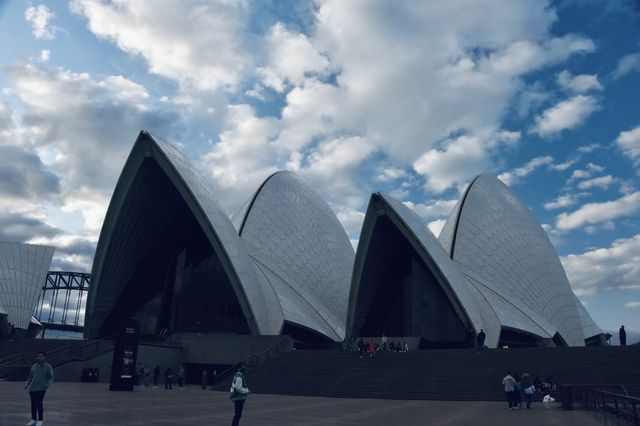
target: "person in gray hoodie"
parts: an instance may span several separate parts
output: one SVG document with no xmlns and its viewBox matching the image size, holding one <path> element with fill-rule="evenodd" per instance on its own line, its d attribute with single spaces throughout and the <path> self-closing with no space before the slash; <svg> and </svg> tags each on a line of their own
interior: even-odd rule
<svg viewBox="0 0 640 426">
<path fill-rule="evenodd" d="M 46 392 L 53 382 L 53 370 L 50 364 L 45 361 L 46 357 L 45 352 L 38 352 L 36 356 L 36 362 L 30 369 L 28 377 L 24 387 L 29 392 L 31 403 L 31 416 L 32 420 L 28 423 L 28 426 L 43 426 L 43 400 Z"/>
</svg>

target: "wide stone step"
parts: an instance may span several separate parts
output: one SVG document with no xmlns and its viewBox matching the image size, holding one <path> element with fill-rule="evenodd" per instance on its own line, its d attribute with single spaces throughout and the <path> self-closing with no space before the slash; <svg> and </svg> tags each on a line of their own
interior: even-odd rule
<svg viewBox="0 0 640 426">
<path fill-rule="evenodd" d="M 314 396 L 411 399 L 456 400 L 504 400 L 504 395 L 501 380 L 508 368 L 515 373 L 527 372 L 541 377 L 552 376 L 555 383 L 624 385 L 629 393 L 640 396 L 640 348 L 636 347 L 621 348 L 542 348 L 499 350 L 491 350 L 481 354 L 470 350 L 434 350 L 403 353 L 378 353 L 376 357 L 360 358 L 357 353 L 337 351 L 296 351 L 281 355 L 265 364 L 249 369 L 247 379 L 253 392 Z M 622 388 L 612 387 L 619 392 L 623 392 Z"/>
</svg>

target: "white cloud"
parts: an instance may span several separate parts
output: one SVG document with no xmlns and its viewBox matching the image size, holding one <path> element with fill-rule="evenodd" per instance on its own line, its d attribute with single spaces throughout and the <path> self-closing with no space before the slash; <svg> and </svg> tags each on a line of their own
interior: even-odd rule
<svg viewBox="0 0 640 426">
<path fill-rule="evenodd" d="M 574 205 L 578 200 L 586 195 L 583 193 L 579 194 L 566 194 L 558 196 L 554 201 L 548 202 L 544 204 L 545 211 L 546 210 L 560 209 Z"/>
<path fill-rule="evenodd" d="M 592 113 L 598 109 L 598 105 L 596 100 L 593 96 L 578 95 L 561 102 L 546 110 L 535 119 L 536 123 L 529 131 L 543 137 L 551 136 L 558 133 L 566 129 L 571 129 L 576 127 L 583 123 Z"/>
<path fill-rule="evenodd" d="M 364 212 L 353 210 L 348 211 L 340 211 L 336 212 L 336 214 L 343 227 L 344 227 L 348 235 L 357 238 L 359 237 L 362 226 L 364 220 L 365 214 Z M 355 249 L 357 246 L 357 239 L 354 247 Z"/>
<path fill-rule="evenodd" d="M 424 218 L 445 217 L 449 215 L 455 206 L 458 200 L 436 200 L 428 204 L 424 203 L 419 203 L 417 204 L 407 200 L 404 204 L 418 215 Z"/>
<path fill-rule="evenodd" d="M 171 133 L 171 129 L 180 122 L 176 115 L 153 110 L 145 104 L 148 95 L 142 86 L 120 76 L 109 76 L 97 81 L 84 72 L 80 74 L 60 69 L 44 70 L 31 65 L 12 70 L 12 76 L 15 92 L 25 111 L 21 119 L 23 130 L 47 164 L 49 168 L 61 176 L 61 197 L 58 207 L 67 212 L 79 211 L 83 214 L 87 235 L 97 236 L 109 198 L 127 155 L 139 131 L 145 128 L 152 128 L 160 134 Z"/>
<path fill-rule="evenodd" d="M 43 49 L 40 53 L 39 61 L 43 63 L 48 62 L 50 58 L 50 50 Z"/>
<path fill-rule="evenodd" d="M 25 10 L 25 19 L 31 23 L 32 27 L 32 32 L 35 37 L 39 39 L 54 39 L 54 30 L 49 25 L 50 21 L 57 16 L 46 6 L 42 4 L 38 6 L 31 6 Z"/>
<path fill-rule="evenodd" d="M 523 90 L 519 93 L 517 101 L 517 112 L 519 117 L 522 118 L 528 117 L 531 112 L 536 110 L 549 99 L 551 95 L 540 82 L 536 82 Z"/>
<path fill-rule="evenodd" d="M 628 157 L 636 162 L 636 164 L 640 164 L 640 125 L 630 130 L 621 132 L 615 141 L 617 145 Z"/>
<path fill-rule="evenodd" d="M 563 171 L 569 168 L 578 162 L 578 158 L 574 158 L 566 161 L 562 163 L 552 164 L 551 164 L 547 167 L 551 170 L 558 171 Z"/>
<path fill-rule="evenodd" d="M 556 220 L 556 226 L 559 230 L 566 231 L 590 225 L 594 225 L 616 219 L 622 217 L 627 217 L 637 213 L 640 209 L 640 192 L 635 192 L 612 201 L 591 203 L 584 204 L 576 211 L 569 213 L 561 213 Z"/>
<path fill-rule="evenodd" d="M 596 164 L 589 162 L 584 169 L 578 169 L 573 171 L 570 177 L 567 182 L 569 184 L 577 180 L 583 179 L 587 179 L 591 178 L 594 174 L 604 172 L 605 168 Z"/>
<path fill-rule="evenodd" d="M 396 180 L 401 179 L 405 179 L 409 177 L 408 173 L 404 170 L 399 168 L 393 167 L 385 167 L 383 171 L 377 176 L 376 180 L 383 182 L 387 182 Z"/>
<path fill-rule="evenodd" d="M 640 301 L 630 301 L 625 304 L 624 307 L 628 309 L 633 309 L 640 308 Z"/>
<path fill-rule="evenodd" d="M 516 144 L 520 133 L 500 131 L 502 121 L 523 88 L 526 75 L 596 49 L 592 40 L 571 34 L 556 38 L 550 33 L 558 16 L 547 2 L 507 2 L 502 4 L 481 0 L 468 3 L 463 14 L 455 3 L 405 2 L 393 3 L 393 17 L 388 14 L 390 4 L 319 0 L 315 6 L 307 34 L 301 34 L 294 25 L 270 23 L 271 16 L 260 15 L 262 28 L 254 33 L 255 4 L 244 1 L 165 0 L 162 4 L 133 1 L 72 0 L 71 11 L 86 18 L 88 30 L 127 53 L 142 59 L 151 73 L 177 83 L 177 93 L 161 93 L 161 111 L 150 109 L 153 100 L 144 87 L 122 76 L 96 77 L 59 70 L 27 72 L 25 77 L 15 77 L 39 151 L 56 170 L 65 170 L 64 189 L 78 185 L 78 199 L 65 192 L 66 209 L 87 209 L 86 224 L 92 230 L 106 202 L 83 191 L 92 188 L 105 200 L 113 186 L 137 129 L 148 127 L 176 142 L 188 139 L 181 131 L 183 116 L 171 112 L 176 105 L 188 116 L 200 110 L 205 122 L 215 121 L 215 125 L 200 130 L 203 142 L 209 139 L 212 147 L 199 160 L 212 175 L 223 205 L 232 212 L 270 172 L 283 168 L 293 169 L 319 191 L 352 229 L 368 193 L 372 169 L 389 182 L 411 176 L 410 165 L 424 177 L 427 188 L 436 192 L 466 185 L 471 177 L 493 166 L 501 151 Z M 271 101 L 276 90 L 283 105 L 264 117 L 263 110 L 243 104 L 243 97 Z M 208 105 L 201 98 L 216 96 L 216 105 Z M 395 172 L 383 168 L 392 163 Z M 85 196 L 91 204 L 80 203 Z"/>
<path fill-rule="evenodd" d="M 435 193 L 440 193 L 451 187 L 456 186 L 460 189 L 473 177 L 490 166 L 490 155 L 492 151 L 502 146 L 515 144 L 520 138 L 520 134 L 516 132 L 497 132 L 490 130 L 484 130 L 475 134 L 463 135 L 445 140 L 442 144 L 442 149 L 433 149 L 426 152 L 413 163 L 415 171 L 425 176 L 427 188 Z"/>
<path fill-rule="evenodd" d="M 437 237 L 446 223 L 446 219 L 440 219 L 428 223 L 428 227 L 431 232 Z"/>
<path fill-rule="evenodd" d="M 534 158 L 521 167 L 519 167 L 508 172 L 501 173 L 498 177 L 502 182 L 509 186 L 514 184 L 518 182 L 520 178 L 525 177 L 537 169 L 544 166 L 551 166 L 554 160 L 552 156 L 543 156 Z"/>
<path fill-rule="evenodd" d="M 279 124 L 277 120 L 269 117 L 256 117 L 254 109 L 247 105 L 232 105 L 228 107 L 226 125 L 220 135 L 219 140 L 203 158 L 203 163 L 212 175 L 214 184 L 219 187 L 224 204 L 229 205 L 231 214 L 244 201 L 241 197 L 249 197 L 250 193 L 269 175 L 278 170 L 278 150 L 273 144 L 273 140 L 279 129 Z"/>
<path fill-rule="evenodd" d="M 72 11 L 87 18 L 89 30 L 99 37 L 110 41 L 129 54 L 140 56 L 147 62 L 150 72 L 178 82 L 187 89 L 209 90 L 222 87 L 233 88 L 241 79 L 251 60 L 243 43 L 246 15 L 246 3 L 241 1 L 221 1 L 217 2 L 169 0 L 159 3 L 120 0 L 116 2 L 108 3 L 96 0 L 73 0 L 70 5 Z"/>
<path fill-rule="evenodd" d="M 554 246 L 556 246 L 560 245 L 562 241 L 561 238 L 561 233 L 551 225 L 544 223 L 541 226 L 545 232 L 546 232 L 551 242 Z"/>
<path fill-rule="evenodd" d="M 601 290 L 628 290 L 637 289 L 640 281 L 640 234 L 628 239 L 621 239 L 614 241 L 610 247 L 594 249 L 580 254 L 574 254 L 562 257 L 561 260 L 574 290 L 578 296 L 594 294 Z"/>
<path fill-rule="evenodd" d="M 266 38 L 266 42 L 268 54 L 268 65 L 257 70 L 258 74 L 262 77 L 262 81 L 265 86 L 270 87 L 278 92 L 284 92 L 286 82 L 295 85 L 302 85 L 309 73 L 324 74 L 330 65 L 328 59 L 317 51 L 305 35 L 288 31 L 283 24 L 279 23 L 272 27 Z"/>
<path fill-rule="evenodd" d="M 603 88 L 598 79 L 597 75 L 591 75 L 585 74 L 574 76 L 566 70 L 565 70 L 557 75 L 557 82 L 559 86 L 576 94 L 583 94 L 592 91 L 601 91 Z"/>
<path fill-rule="evenodd" d="M 602 147 L 600 144 L 595 143 L 593 144 L 587 145 L 579 147 L 577 150 L 579 153 L 583 153 L 583 154 L 592 152 Z"/>
<path fill-rule="evenodd" d="M 610 175 L 605 175 L 607 176 L 603 176 L 583 181 L 578 184 L 578 187 L 583 190 L 590 189 L 595 187 L 602 188 L 608 188 L 612 184 L 618 181 Z"/>
<path fill-rule="evenodd" d="M 616 69 L 613 73 L 614 78 L 619 78 L 631 72 L 640 71 L 640 53 L 634 53 L 625 56 L 620 59 Z"/>
<path fill-rule="evenodd" d="M 303 164 L 298 170 L 299 174 L 328 199 L 332 202 L 338 200 L 341 204 L 340 208 L 354 208 L 363 201 L 368 194 L 355 178 L 358 169 L 369 156 L 374 152 L 375 148 L 369 141 L 360 137 L 340 137 L 321 142 L 311 153 L 307 155 Z"/>
</svg>

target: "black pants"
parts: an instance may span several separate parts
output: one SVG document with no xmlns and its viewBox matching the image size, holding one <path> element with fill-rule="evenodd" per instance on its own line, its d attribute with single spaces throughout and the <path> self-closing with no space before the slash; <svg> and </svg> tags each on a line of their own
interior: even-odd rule
<svg viewBox="0 0 640 426">
<path fill-rule="evenodd" d="M 526 394 L 525 392 L 524 398 L 525 396 L 526 406 L 528 410 L 531 406 L 532 396 L 534 395 L 530 394 Z"/>
<path fill-rule="evenodd" d="M 513 391 L 509 392 L 505 392 L 508 403 L 508 408 L 516 407 L 517 405 L 515 392 Z"/>
<path fill-rule="evenodd" d="M 237 400 L 235 401 L 234 402 L 235 410 L 235 414 L 232 422 L 232 426 L 238 426 L 241 418 L 245 400 Z"/>
<path fill-rule="evenodd" d="M 155 376 L 154 374 L 153 382 L 153 386 L 157 387 L 159 382 L 159 376 Z"/>
<path fill-rule="evenodd" d="M 172 389 L 172 379 L 166 379 L 165 385 L 165 389 Z"/>
<path fill-rule="evenodd" d="M 29 393 L 31 401 L 31 414 L 32 420 L 36 420 L 43 421 L 43 400 L 45 395 L 45 391 L 33 391 Z"/>
<path fill-rule="evenodd" d="M 183 378 L 178 378 L 178 386 L 179 388 L 183 388 Z"/>
</svg>

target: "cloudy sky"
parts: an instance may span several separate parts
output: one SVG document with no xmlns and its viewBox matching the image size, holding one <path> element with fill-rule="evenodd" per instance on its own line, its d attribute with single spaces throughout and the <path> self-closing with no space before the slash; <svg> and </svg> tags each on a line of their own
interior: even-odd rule
<svg viewBox="0 0 640 426">
<path fill-rule="evenodd" d="M 177 145 L 210 179 L 225 210 L 232 215 L 267 175 L 281 168 L 296 171 L 329 202 L 356 244 L 369 193 L 385 190 L 417 211 L 436 235 L 468 182 L 484 170 L 498 175 L 529 205 L 548 233 L 562 259 L 574 290 L 603 329 L 616 330 L 621 323 L 640 332 L 640 108 L 640 8 L 636 0 L 598 1 L 357 1 L 329 0 L 286 2 L 169 0 L 144 2 L 131 0 L 0 1 L 0 240 L 54 244 L 57 248 L 54 267 L 89 272 L 104 213 L 120 171 L 139 130 L 148 129 Z"/>
</svg>

